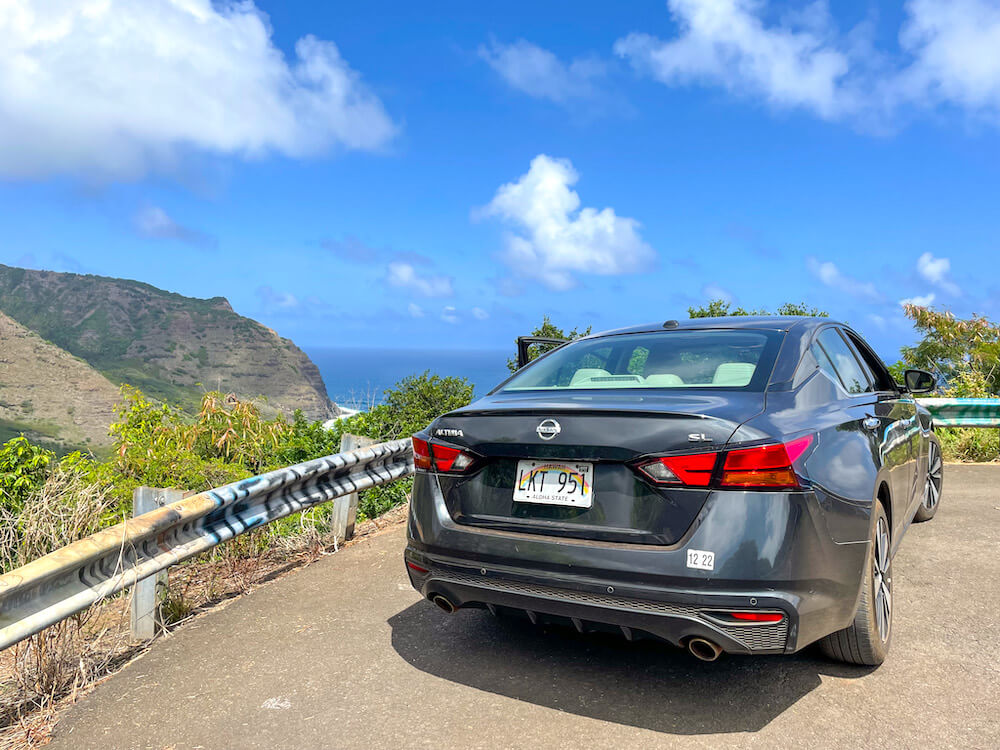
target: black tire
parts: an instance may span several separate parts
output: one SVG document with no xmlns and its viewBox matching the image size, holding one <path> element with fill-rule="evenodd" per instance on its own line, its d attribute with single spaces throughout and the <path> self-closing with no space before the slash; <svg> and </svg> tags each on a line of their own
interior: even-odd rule
<svg viewBox="0 0 1000 750">
<path fill-rule="evenodd" d="M 913 518 L 914 522 L 923 522 L 931 520 L 935 515 L 939 507 L 943 485 L 943 461 L 939 444 L 936 438 L 932 436 L 929 442 L 928 450 L 927 471 L 924 481 L 922 502 Z"/>
<path fill-rule="evenodd" d="M 833 659 L 850 664 L 868 666 L 880 665 L 888 654 L 892 633 L 892 597 L 891 540 L 888 519 L 881 502 L 876 502 L 873 509 L 875 516 L 869 554 L 866 562 L 860 602 L 854 621 L 850 626 L 827 636 L 820 641 L 820 647 L 824 654 Z"/>
</svg>

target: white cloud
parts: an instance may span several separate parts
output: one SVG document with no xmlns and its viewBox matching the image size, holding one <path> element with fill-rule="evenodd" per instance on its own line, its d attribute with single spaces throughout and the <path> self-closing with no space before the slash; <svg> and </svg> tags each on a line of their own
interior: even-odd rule
<svg viewBox="0 0 1000 750">
<path fill-rule="evenodd" d="M 482 308 L 478 307 L 473 307 L 471 311 L 472 315 L 478 320 L 487 320 L 490 316 L 488 312 Z"/>
<path fill-rule="evenodd" d="M 579 195 L 569 188 L 580 179 L 570 162 L 541 154 L 532 160 L 529 171 L 516 182 L 501 186 L 492 201 L 478 213 L 503 219 L 519 228 L 521 232 L 507 234 L 503 259 L 519 275 L 540 280 L 552 289 L 564 290 L 575 286 L 580 273 L 615 275 L 639 271 L 655 260 L 655 252 L 639 236 L 639 223 L 634 219 L 617 216 L 613 208 L 581 208 Z"/>
<path fill-rule="evenodd" d="M 928 109 L 944 102 L 1000 122 L 1000 5 L 994 0 L 910 0 L 905 6 L 898 50 L 876 48 L 872 17 L 845 33 L 838 29 L 831 18 L 825 0 L 816 0 L 797 12 L 780 13 L 766 0 L 667 0 L 680 33 L 666 41 L 644 33 L 633 33 L 615 42 L 615 53 L 667 85 L 707 83 L 722 86 L 735 93 L 762 97 L 777 108 L 802 108 L 830 120 L 852 118 L 880 130 L 904 107 Z"/>
<path fill-rule="evenodd" d="M 937 296 L 933 293 L 929 293 L 921 296 L 916 296 L 900 300 L 899 305 L 904 306 L 910 304 L 922 307 L 926 307 L 932 304 Z"/>
<path fill-rule="evenodd" d="M 663 41 L 647 34 L 633 33 L 615 43 L 615 52 L 666 84 L 704 82 L 720 84 L 734 91 L 763 95 L 773 104 L 788 107 L 798 106 L 813 110 L 823 117 L 835 117 L 848 105 L 841 80 L 850 68 L 846 54 L 833 46 L 818 26 L 816 12 L 808 15 L 809 22 L 792 25 L 767 25 L 760 16 L 764 4 L 753 0 L 669 0 L 668 5 L 682 33 L 674 40 Z"/>
<path fill-rule="evenodd" d="M 578 59 L 566 64 L 550 51 L 524 40 L 519 40 L 510 44 L 492 42 L 490 46 L 480 46 L 478 53 L 510 86 L 531 96 L 563 103 L 569 100 L 589 98 L 597 92 L 593 82 L 604 74 L 604 64 L 592 59 Z"/>
<path fill-rule="evenodd" d="M 443 275 L 420 274 L 411 263 L 393 262 L 388 265 L 387 281 L 392 286 L 409 289 L 427 297 L 443 297 L 452 295 L 453 291 L 451 278 Z"/>
<path fill-rule="evenodd" d="M 459 322 L 459 318 L 455 307 L 451 306 L 446 306 L 442 309 L 441 320 L 451 324 L 455 324 Z"/>
<path fill-rule="evenodd" d="M 210 246 L 215 244 L 215 238 L 201 231 L 182 225 L 169 216 L 161 207 L 149 206 L 139 211 L 135 217 L 135 225 L 138 232 L 145 237 L 160 239 L 172 239 L 199 246 Z"/>
<path fill-rule="evenodd" d="M 811 257 L 806 260 L 810 271 L 825 285 L 854 297 L 871 301 L 879 301 L 881 296 L 872 282 L 865 282 L 843 274 L 832 261 L 823 262 Z"/>
<path fill-rule="evenodd" d="M 900 45 L 914 56 L 914 63 L 901 75 L 901 86 L 908 97 L 948 101 L 976 110 L 986 110 L 1000 116 L 1000 5 L 994 0 L 911 0 L 907 5 L 908 18 L 900 31 Z"/>
<path fill-rule="evenodd" d="M 7 0 L 0 14 L 0 176 L 38 178 L 67 173 L 94 179 L 136 179 L 152 170 L 171 170 L 184 155 L 194 152 L 255 157 L 272 151 L 299 158 L 332 149 L 377 149 L 392 137 L 396 129 L 380 102 L 345 61 L 334 44 L 306 35 L 295 44 L 295 59 L 289 62 L 272 42 L 267 17 L 250 2 L 213 3 L 209 0 L 54 0 L 43 4 L 29 0 Z"/>
<path fill-rule="evenodd" d="M 936 258 L 931 252 L 925 252 L 917 259 L 917 270 L 921 277 L 952 295 L 957 296 L 961 295 L 961 290 L 950 278 L 950 260 L 946 258 Z"/>
<path fill-rule="evenodd" d="M 414 303 L 410 303 L 407 308 L 408 313 L 411 317 L 416 318 L 420 318 L 424 317 L 424 312 L 422 308 L 418 305 Z"/>
<path fill-rule="evenodd" d="M 720 299 L 728 303 L 732 303 L 734 300 L 734 295 L 727 290 L 715 284 L 710 283 L 704 286 L 702 290 L 702 293 L 704 297 L 710 300 Z"/>
</svg>

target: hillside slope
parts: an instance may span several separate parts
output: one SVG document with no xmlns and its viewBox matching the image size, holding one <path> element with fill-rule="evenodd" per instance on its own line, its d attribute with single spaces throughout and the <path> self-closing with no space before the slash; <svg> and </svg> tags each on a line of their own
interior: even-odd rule
<svg viewBox="0 0 1000 750">
<path fill-rule="evenodd" d="M 86 361 L 114 384 L 129 383 L 157 398 L 195 409 L 205 389 L 218 389 L 245 397 L 265 396 L 270 407 L 286 413 L 299 408 L 311 419 L 326 419 L 335 415 L 336 408 L 330 401 L 317 367 L 297 346 L 259 323 L 235 313 L 225 298 L 197 299 L 171 293 L 137 281 L 87 275 L 28 270 L 0 265 L 0 310 L 55 345 Z"/>
<path fill-rule="evenodd" d="M 22 432 L 36 441 L 62 449 L 95 448 L 109 444 L 108 427 L 113 417 L 112 408 L 118 399 L 118 390 L 110 381 L 87 364 L 0 313 L 0 443 Z"/>
</svg>

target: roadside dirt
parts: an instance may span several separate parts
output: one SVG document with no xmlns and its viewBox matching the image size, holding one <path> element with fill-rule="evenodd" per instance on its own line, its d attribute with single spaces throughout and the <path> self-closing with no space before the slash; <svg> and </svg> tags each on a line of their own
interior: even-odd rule
<svg viewBox="0 0 1000 750">
<path fill-rule="evenodd" d="M 378 518 L 359 523 L 353 538 L 340 546 L 330 537 L 309 540 L 304 544 L 286 549 L 270 548 L 257 555 L 226 555 L 224 551 L 213 560 L 200 559 L 172 568 L 169 578 L 169 594 L 164 606 L 167 616 L 173 618 L 159 639 L 144 643 L 132 642 L 129 635 L 130 597 L 126 594 L 106 601 L 92 608 L 79 628 L 71 621 L 65 629 L 79 631 L 68 634 L 47 631 L 44 647 L 50 651 L 57 646 L 69 652 L 75 673 L 60 691 L 41 694 L 35 689 L 38 681 L 37 656 L 40 636 L 0 652 L 0 750 L 22 750 L 44 746 L 49 742 L 53 728 L 60 714 L 89 693 L 94 687 L 149 651 L 179 628 L 295 571 L 381 532 L 405 523 L 408 505 L 401 505 Z"/>
</svg>

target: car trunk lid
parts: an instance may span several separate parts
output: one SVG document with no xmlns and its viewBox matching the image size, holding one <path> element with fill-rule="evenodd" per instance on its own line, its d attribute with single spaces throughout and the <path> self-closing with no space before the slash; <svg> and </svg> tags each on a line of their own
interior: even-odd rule
<svg viewBox="0 0 1000 750">
<path fill-rule="evenodd" d="M 740 424 L 763 410 L 764 394 L 748 392 L 717 394 L 632 394 L 583 394 L 554 399 L 544 393 L 491 396 L 441 418 L 430 428 L 431 438 L 469 449 L 482 458 L 472 475 L 438 477 L 448 511 L 457 523 L 505 530 L 613 542 L 671 544 L 681 537 L 699 512 L 710 491 L 703 488 L 657 486 L 637 474 L 631 466 L 641 455 L 722 448 Z M 593 494 L 590 508 L 518 502 L 513 501 L 519 461 L 584 462 L 593 466 Z M 541 423 L 555 423 L 555 429 L 539 430 Z"/>
</svg>

